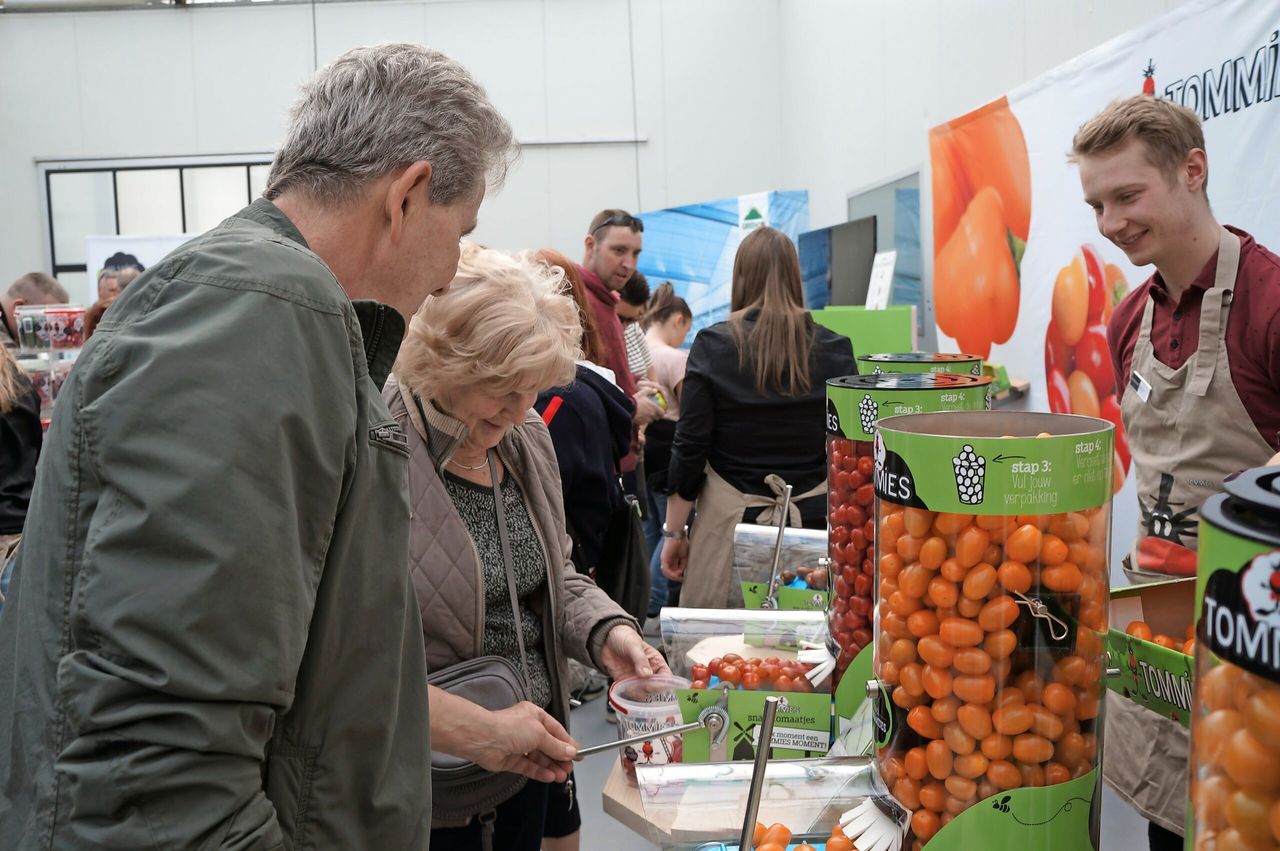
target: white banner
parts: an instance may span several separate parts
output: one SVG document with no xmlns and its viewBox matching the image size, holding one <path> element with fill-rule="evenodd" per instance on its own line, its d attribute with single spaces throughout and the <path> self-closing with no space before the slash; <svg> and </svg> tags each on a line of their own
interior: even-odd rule
<svg viewBox="0 0 1280 851">
<path fill-rule="evenodd" d="M 119 252 L 131 255 L 147 268 L 159 261 L 179 246 L 191 240 L 197 234 L 166 234 L 162 235 L 128 236 L 110 235 L 94 235 L 86 237 L 86 267 L 88 275 L 87 285 L 82 291 L 69 293 L 72 301 L 87 306 L 97 302 L 97 275 L 104 268 L 106 259 Z"/>
<path fill-rule="evenodd" d="M 1274 152 L 1280 132 L 1280 2 L 1276 0 L 1205 0 L 1188 3 L 1047 73 L 994 102 L 930 131 L 931 179 L 934 232 L 934 292 L 940 351 L 971 351 L 1007 366 L 1011 375 L 1031 380 L 1030 408 L 1103 416 L 1119 424 L 1118 401 L 1104 329 L 1116 301 L 1151 275 L 1151 267 L 1133 268 L 1122 252 L 1098 233 L 1093 212 L 1084 202 L 1077 169 L 1065 159 L 1077 128 L 1114 99 L 1146 92 L 1195 109 L 1203 119 L 1210 174 L 1208 195 L 1219 221 L 1239 227 L 1273 250 L 1280 249 L 1280 157 Z M 1130 475 L 1115 502 L 1113 565 L 1132 543 L 1137 523 L 1137 506 Z M 1009 257 L 995 249 L 1006 232 Z M 1128 457 L 1122 449 L 1117 467 L 1127 474 Z M 963 229 L 970 240 L 949 239 Z M 1064 341 L 1057 328 L 1068 326 Z"/>
</svg>

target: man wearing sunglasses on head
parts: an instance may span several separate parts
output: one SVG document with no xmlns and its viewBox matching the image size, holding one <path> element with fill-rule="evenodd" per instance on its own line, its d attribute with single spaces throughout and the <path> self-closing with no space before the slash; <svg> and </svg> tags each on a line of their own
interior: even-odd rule
<svg viewBox="0 0 1280 851">
<path fill-rule="evenodd" d="M 636 401 L 634 421 L 639 426 L 660 418 L 663 411 L 649 394 L 638 393 L 637 378 L 630 369 L 621 321 L 616 313 L 619 293 L 634 273 L 642 247 L 643 221 L 621 209 L 605 209 L 592 219 L 585 241 L 584 259 L 580 268 L 596 322 L 607 352 L 605 365 L 615 373 L 617 386 Z M 633 453 L 621 461 L 622 473 L 633 471 L 636 462 Z"/>
</svg>

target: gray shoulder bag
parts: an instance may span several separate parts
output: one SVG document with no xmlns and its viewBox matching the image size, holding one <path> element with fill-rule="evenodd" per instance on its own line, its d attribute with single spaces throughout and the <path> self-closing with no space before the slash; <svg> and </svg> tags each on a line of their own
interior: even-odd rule
<svg viewBox="0 0 1280 851">
<path fill-rule="evenodd" d="M 525 647 L 505 512 L 494 455 L 490 450 L 488 460 L 494 496 L 499 539 L 513 614 L 521 664 L 520 671 L 507 659 L 499 656 L 483 656 L 454 664 L 429 675 L 428 683 L 490 710 L 505 709 L 527 699 L 528 662 Z M 434 750 L 431 755 L 432 815 L 433 827 L 453 827 L 465 825 L 478 816 L 482 824 L 486 847 L 491 847 L 494 809 L 520 791 L 528 780 L 525 776 L 513 773 L 493 773 L 472 762 Z"/>
</svg>

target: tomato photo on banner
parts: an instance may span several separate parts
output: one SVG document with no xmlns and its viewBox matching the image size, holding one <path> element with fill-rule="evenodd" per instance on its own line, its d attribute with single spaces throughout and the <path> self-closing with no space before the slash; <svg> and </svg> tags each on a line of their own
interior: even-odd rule
<svg viewBox="0 0 1280 851">
<path fill-rule="evenodd" d="M 936 318 L 939 328 L 957 341 L 958 351 L 987 358 L 993 344 L 1009 341 L 1017 324 L 1020 298 L 1019 267 L 1029 229 L 1031 198 L 1027 152 L 1021 128 L 1003 98 L 955 121 L 932 129 L 929 136 L 934 206 L 934 284 Z"/>
</svg>

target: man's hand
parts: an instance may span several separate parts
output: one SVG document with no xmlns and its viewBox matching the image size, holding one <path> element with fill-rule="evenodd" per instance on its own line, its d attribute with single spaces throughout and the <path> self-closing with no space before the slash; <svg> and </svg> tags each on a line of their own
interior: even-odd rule
<svg viewBox="0 0 1280 851">
<path fill-rule="evenodd" d="M 579 747 L 559 722 L 534 704 L 522 702 L 503 710 L 492 711 L 428 684 L 432 744 L 435 749 L 474 762 L 489 771 L 518 773 L 540 782 L 562 782 L 567 778 Z"/>
<path fill-rule="evenodd" d="M 529 702 L 522 702 L 509 708 L 489 713 L 482 734 L 477 735 L 470 753 L 456 754 L 470 759 L 488 771 L 517 773 L 539 782 L 563 782 L 568 776 L 579 746 L 569 735 L 562 725 L 542 709 Z"/>
<path fill-rule="evenodd" d="M 656 674 L 669 674 L 670 670 L 658 650 L 647 643 L 633 627 L 621 624 L 612 628 L 606 637 L 600 660 L 611 678 L 618 679 L 631 676 L 647 677 Z"/>
<path fill-rule="evenodd" d="M 687 538 L 681 540 L 671 539 L 665 539 L 661 557 L 661 566 L 663 575 L 669 580 L 683 582 L 689 550 L 689 542 Z"/>
</svg>

